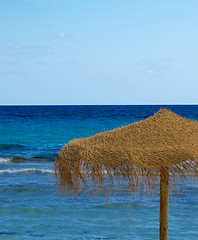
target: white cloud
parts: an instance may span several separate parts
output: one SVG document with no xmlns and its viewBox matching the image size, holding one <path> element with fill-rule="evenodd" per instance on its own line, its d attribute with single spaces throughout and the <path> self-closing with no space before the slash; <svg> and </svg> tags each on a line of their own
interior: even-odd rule
<svg viewBox="0 0 198 240">
<path fill-rule="evenodd" d="M 143 58 L 136 62 L 137 69 L 139 69 L 139 71 L 144 72 L 147 74 L 152 75 L 161 74 L 166 74 L 177 70 L 180 71 L 181 67 L 180 67 L 183 62 L 184 62 L 184 58 L 181 56 L 160 56 L 162 57 L 150 58 Z"/>
<path fill-rule="evenodd" d="M 18 44 L 12 42 L 8 42 L 8 46 L 11 48 L 18 49 L 22 47 Z"/>
<path fill-rule="evenodd" d="M 65 36 L 65 33 L 63 32 L 59 32 L 58 36 L 61 38 Z"/>
<path fill-rule="evenodd" d="M 0 48 L 0 55 L 44 55 L 48 53 L 52 54 L 53 52 L 52 48 L 48 46 L 30 45 L 22 45 L 17 43 L 9 42 L 8 42 L 7 46 L 1 47 Z"/>
<path fill-rule="evenodd" d="M 47 51 L 48 53 L 52 54 L 53 52 L 52 48 L 48 48 Z"/>
<path fill-rule="evenodd" d="M 18 61 L 10 60 L 0 59 L 0 65 L 14 65 L 18 64 Z"/>
</svg>

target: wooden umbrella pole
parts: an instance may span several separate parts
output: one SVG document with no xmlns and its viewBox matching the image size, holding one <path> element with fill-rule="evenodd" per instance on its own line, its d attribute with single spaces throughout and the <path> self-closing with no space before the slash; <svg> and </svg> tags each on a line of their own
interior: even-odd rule
<svg viewBox="0 0 198 240">
<path fill-rule="evenodd" d="M 169 205 L 169 168 L 168 168 L 161 170 L 160 183 L 160 240 L 168 240 L 168 223 Z"/>
</svg>

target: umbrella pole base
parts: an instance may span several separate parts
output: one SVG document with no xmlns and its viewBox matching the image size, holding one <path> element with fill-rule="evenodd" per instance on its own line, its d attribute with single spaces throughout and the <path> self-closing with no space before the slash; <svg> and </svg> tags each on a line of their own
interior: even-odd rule
<svg viewBox="0 0 198 240">
<path fill-rule="evenodd" d="M 160 182 L 160 240 L 168 240 L 168 223 L 169 205 L 169 169 L 165 169 L 161 171 Z"/>
</svg>

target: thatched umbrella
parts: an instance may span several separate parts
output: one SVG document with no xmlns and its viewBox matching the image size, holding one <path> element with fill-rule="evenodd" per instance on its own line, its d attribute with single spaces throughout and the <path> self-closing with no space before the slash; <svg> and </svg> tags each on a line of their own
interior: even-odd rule
<svg viewBox="0 0 198 240">
<path fill-rule="evenodd" d="M 135 191 L 142 185 L 147 189 L 153 190 L 157 187 L 157 183 L 160 178 L 160 240 L 168 240 L 168 217 L 169 185 L 177 176 L 184 180 L 189 173 L 194 174 L 196 178 L 198 174 L 197 168 L 198 164 L 198 122 L 186 119 L 181 117 L 167 109 L 160 110 L 154 115 L 146 119 L 108 132 L 100 133 L 88 138 L 74 140 L 67 144 L 60 152 L 55 162 L 55 173 L 59 181 L 59 186 L 66 191 L 78 192 L 82 187 L 87 188 L 92 182 L 97 189 L 101 189 L 105 187 L 105 179 L 108 179 L 110 184 L 109 188 L 113 188 L 113 182 L 121 186 L 124 178 L 132 192 Z"/>
</svg>

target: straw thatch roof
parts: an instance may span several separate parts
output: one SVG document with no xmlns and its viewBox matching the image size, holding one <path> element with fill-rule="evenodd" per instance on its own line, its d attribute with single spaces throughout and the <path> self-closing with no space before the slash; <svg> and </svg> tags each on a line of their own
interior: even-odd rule
<svg viewBox="0 0 198 240">
<path fill-rule="evenodd" d="M 60 187 L 66 190 L 78 191 L 80 187 L 88 187 L 91 181 L 99 189 L 104 187 L 105 179 L 108 179 L 108 183 L 112 186 L 115 180 L 117 184 L 122 184 L 122 180 L 125 180 L 130 188 L 135 191 L 140 183 L 147 187 L 153 188 L 160 175 L 162 176 L 164 169 L 169 169 L 171 178 L 178 176 L 184 178 L 190 172 L 198 176 L 197 168 L 198 164 L 198 122 L 186 119 L 181 117 L 167 109 L 158 110 L 156 114 L 144 120 L 107 132 L 97 134 L 94 136 L 82 139 L 75 139 L 68 143 L 59 153 L 58 157 L 55 162 L 55 173 L 59 181 Z"/>
</svg>

